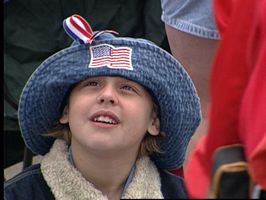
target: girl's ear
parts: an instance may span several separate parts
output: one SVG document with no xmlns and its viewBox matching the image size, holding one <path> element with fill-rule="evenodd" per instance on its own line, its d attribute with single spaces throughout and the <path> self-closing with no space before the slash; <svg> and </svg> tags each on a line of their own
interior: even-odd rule
<svg viewBox="0 0 266 200">
<path fill-rule="evenodd" d="M 160 121 L 158 117 L 157 116 L 153 118 L 151 124 L 149 126 L 147 131 L 152 135 L 154 136 L 159 135 L 160 129 Z"/>
<path fill-rule="evenodd" d="M 61 118 L 59 120 L 60 123 L 65 124 L 69 122 L 68 119 L 68 109 L 69 111 L 68 106 L 67 104 L 64 108 Z"/>
</svg>

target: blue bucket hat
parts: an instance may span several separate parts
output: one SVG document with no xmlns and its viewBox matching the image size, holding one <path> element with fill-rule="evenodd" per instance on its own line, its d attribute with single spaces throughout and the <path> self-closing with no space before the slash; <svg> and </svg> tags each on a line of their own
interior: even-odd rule
<svg viewBox="0 0 266 200">
<path fill-rule="evenodd" d="M 62 108 L 66 96 L 73 85 L 89 77 L 98 76 L 117 76 L 132 80 L 144 86 L 154 99 L 159 107 L 160 117 L 160 130 L 166 134 L 166 137 L 161 141 L 160 146 L 163 153 L 154 153 L 150 156 L 159 168 L 166 169 L 175 169 L 183 164 L 189 140 L 195 131 L 201 119 L 201 115 L 199 99 L 193 84 L 188 74 L 177 60 L 164 50 L 147 40 L 141 39 L 121 37 L 117 37 L 110 33 L 104 32 L 94 32 L 89 40 L 75 39 L 75 32 L 69 33 L 68 27 L 64 27 L 68 34 L 73 38 L 80 42 L 74 42 L 71 46 L 56 53 L 45 60 L 33 73 L 27 82 L 23 90 L 20 98 L 18 114 L 19 123 L 23 139 L 28 148 L 33 152 L 42 155 L 47 154 L 55 139 L 50 137 L 42 136 L 60 119 L 62 112 Z M 114 57 L 116 52 L 121 52 L 126 57 L 122 60 L 117 59 L 105 59 L 107 58 Z"/>
</svg>

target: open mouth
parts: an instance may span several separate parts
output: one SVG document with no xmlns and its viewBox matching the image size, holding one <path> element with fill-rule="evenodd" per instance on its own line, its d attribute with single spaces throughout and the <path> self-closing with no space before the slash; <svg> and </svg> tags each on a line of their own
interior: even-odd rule
<svg viewBox="0 0 266 200">
<path fill-rule="evenodd" d="M 108 116 L 106 116 L 100 115 L 102 116 L 94 117 L 93 120 L 95 122 L 97 122 L 110 124 L 114 124 L 115 125 L 119 123 L 114 119 Z"/>
<path fill-rule="evenodd" d="M 98 123 L 108 124 L 112 125 L 116 125 L 120 123 L 120 121 L 118 117 L 112 112 L 108 111 L 98 111 L 100 112 L 96 112 L 91 118 L 91 121 Z"/>
</svg>

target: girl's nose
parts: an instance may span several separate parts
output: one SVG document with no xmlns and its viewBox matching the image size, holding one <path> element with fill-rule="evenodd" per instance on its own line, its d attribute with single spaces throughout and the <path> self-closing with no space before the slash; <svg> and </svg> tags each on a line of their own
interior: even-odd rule
<svg viewBox="0 0 266 200">
<path fill-rule="evenodd" d="M 112 86 L 105 86 L 101 92 L 98 96 L 97 98 L 97 102 L 101 104 L 109 104 L 113 105 L 117 104 L 118 101 L 115 90 Z"/>
</svg>

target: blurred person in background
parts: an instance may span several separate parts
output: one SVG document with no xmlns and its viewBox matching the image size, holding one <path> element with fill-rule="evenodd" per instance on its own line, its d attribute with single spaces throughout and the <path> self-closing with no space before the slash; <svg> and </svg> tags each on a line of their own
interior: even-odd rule
<svg viewBox="0 0 266 200">
<path fill-rule="evenodd" d="M 190 197 L 195 198 L 208 198 L 213 189 L 212 172 L 215 158 L 215 152 L 221 148 L 226 147 L 229 151 L 232 146 L 240 144 L 243 148 L 244 158 L 242 161 L 246 163 L 247 167 L 246 172 L 248 178 L 246 190 L 239 194 L 234 194 L 241 189 L 241 181 L 237 184 L 232 185 L 227 197 L 232 197 L 257 198 L 261 197 L 265 198 L 266 182 L 266 173 L 265 169 L 266 161 L 266 103 L 266 11 L 266 1 L 236 0 L 232 1 L 214 0 L 214 6 L 215 16 L 221 37 L 221 41 L 219 45 L 211 71 L 210 94 L 211 101 L 209 119 L 209 127 L 206 135 L 200 139 L 188 160 L 187 166 L 185 170 L 185 180 Z M 226 188 L 221 188 L 222 184 L 218 185 L 218 191 L 226 191 Z M 232 155 L 227 154 L 226 158 Z M 229 181 L 238 181 L 232 179 Z"/>
<path fill-rule="evenodd" d="M 215 24 L 212 2 L 211 0 L 183 0 L 175 1 L 161 0 L 162 14 L 161 19 L 165 24 L 165 28 L 171 52 L 174 57 L 180 61 L 191 77 L 194 83 L 200 98 L 203 119 L 192 139 L 187 153 L 189 157 L 190 151 L 202 135 L 206 133 L 208 125 L 207 121 L 209 101 L 209 81 L 211 65 L 219 42 L 219 34 Z"/>
</svg>

